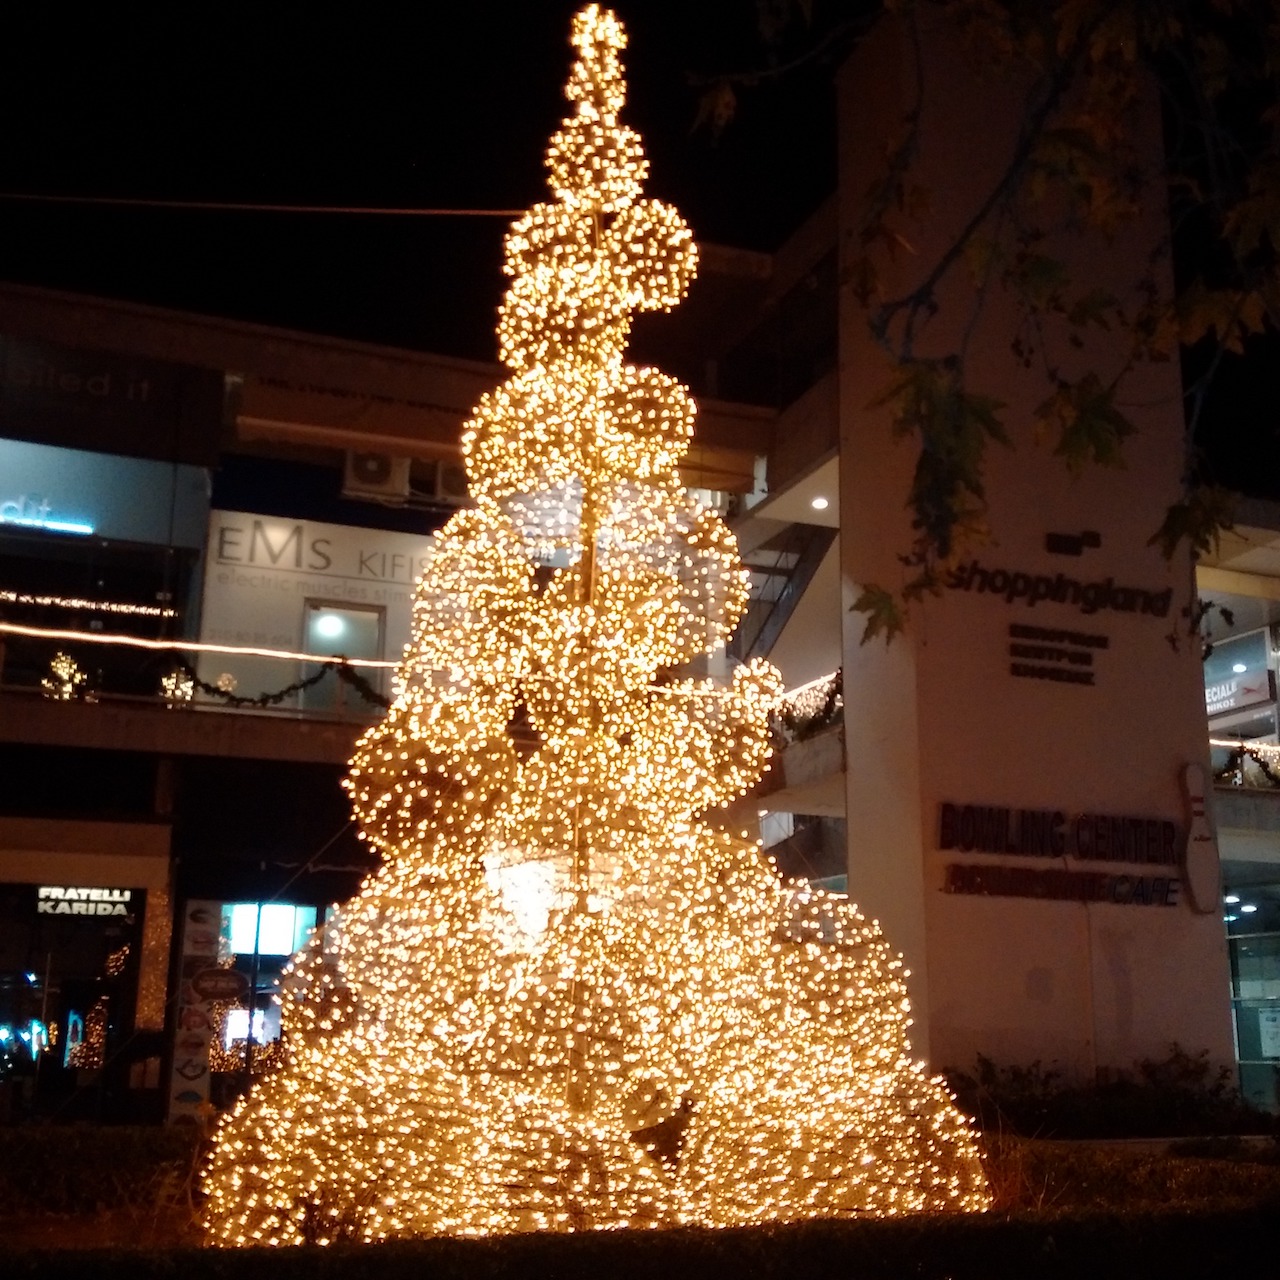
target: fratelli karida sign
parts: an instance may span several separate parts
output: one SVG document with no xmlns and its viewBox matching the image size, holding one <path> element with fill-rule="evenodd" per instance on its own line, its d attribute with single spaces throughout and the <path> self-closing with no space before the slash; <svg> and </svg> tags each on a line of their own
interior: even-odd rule
<svg viewBox="0 0 1280 1280">
<path fill-rule="evenodd" d="M 103 917 L 128 917 L 132 911 L 133 890 L 127 889 L 66 886 L 39 886 L 37 893 L 37 914 Z"/>
<path fill-rule="evenodd" d="M 947 864 L 944 890 L 950 893 L 1153 906 L 1177 906 L 1180 899 L 1182 842 L 1177 824 L 1162 818 L 978 805 L 943 802 L 939 807 L 938 849 L 947 852 L 1009 856 L 1028 860 L 1024 865 L 962 861 Z M 1124 864 L 1133 870 L 1118 871 L 1108 867 L 1085 869 L 1074 866 L 1078 863 Z M 1057 867 L 1045 868 L 1046 860 L 1062 860 Z"/>
</svg>

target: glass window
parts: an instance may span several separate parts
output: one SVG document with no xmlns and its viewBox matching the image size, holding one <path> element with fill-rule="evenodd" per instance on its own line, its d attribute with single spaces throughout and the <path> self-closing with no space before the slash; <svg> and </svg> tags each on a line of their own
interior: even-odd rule
<svg viewBox="0 0 1280 1280">
<path fill-rule="evenodd" d="M 1280 879 L 1264 883 L 1228 883 L 1224 895 L 1224 916 L 1228 933 L 1232 986 L 1232 1007 L 1242 1092 L 1251 1103 L 1265 1110 L 1280 1111 Z"/>
<path fill-rule="evenodd" d="M 293 954 L 305 945 L 318 920 L 318 908 L 308 905 L 248 902 L 223 905 L 218 963 L 240 975 L 240 996 L 216 1004 L 213 1014 L 215 1035 L 210 1051 L 210 1070 L 232 1080 L 233 1092 L 244 1085 L 246 1064 L 251 1061 L 254 1072 L 267 1068 L 277 1060 L 282 1029 L 278 994 L 280 979 Z M 225 1088 L 217 1100 L 226 1104 Z"/>
<path fill-rule="evenodd" d="M 238 903 L 224 908 L 228 919 L 230 951 L 235 954 L 280 957 L 290 956 L 302 946 L 315 922 L 316 908 L 274 903 Z"/>
<path fill-rule="evenodd" d="M 377 660 L 383 657 L 384 610 L 308 599 L 304 607 L 303 642 L 305 653 Z M 365 713 L 373 710 L 356 690 L 330 670 L 315 683 L 302 690 L 299 703 L 307 710 Z M 375 669 L 358 669 L 358 674 L 377 690 L 381 689 L 381 674 Z M 308 679 L 319 675 L 323 669 L 319 664 L 303 664 L 302 678 Z"/>
</svg>

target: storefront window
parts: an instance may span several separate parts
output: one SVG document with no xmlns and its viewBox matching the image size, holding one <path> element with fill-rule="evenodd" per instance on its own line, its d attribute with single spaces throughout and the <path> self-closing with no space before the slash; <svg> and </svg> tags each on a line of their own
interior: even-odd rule
<svg viewBox="0 0 1280 1280">
<path fill-rule="evenodd" d="M 170 1119 L 197 1118 L 203 1106 L 226 1107 L 247 1087 L 253 1075 L 274 1065 L 282 1051 L 279 983 L 292 956 L 306 944 L 322 912 L 313 905 L 267 902 L 227 903 L 188 901 L 182 920 L 181 978 L 169 1109 Z"/>
<path fill-rule="evenodd" d="M 277 997 L 281 977 L 292 955 L 305 944 L 318 918 L 316 907 L 277 903 L 235 903 L 222 907 L 222 934 L 226 967 L 243 978 L 243 995 L 233 1001 L 221 1002 L 215 1012 L 216 1038 L 211 1066 L 215 1072 L 230 1073 L 262 1070 L 276 1061 L 281 1033 L 280 1009 Z"/>
<path fill-rule="evenodd" d="M 1224 907 L 1229 943 L 1232 980 L 1233 1013 L 1242 1092 L 1251 1103 L 1265 1110 L 1280 1111 L 1280 881 L 1229 886 L 1224 895 Z"/>
<path fill-rule="evenodd" d="M 383 656 L 384 609 L 378 608 L 362 608 L 307 599 L 304 606 L 303 644 L 307 653 L 377 660 Z M 319 676 L 318 682 L 307 687 L 301 692 L 301 705 L 309 711 L 334 711 L 353 705 L 362 709 L 366 706 L 354 689 L 348 686 L 332 671 L 321 674 L 323 669 L 315 664 L 304 664 L 302 675 L 305 680 Z M 366 671 L 365 678 L 376 687 L 379 679 Z"/>
<path fill-rule="evenodd" d="M 72 697 L 90 700 L 104 694 L 155 697 L 173 666 L 171 657 L 130 647 L 103 645 L 75 637 L 102 631 L 150 639 L 187 636 L 208 509 L 208 475 L 199 467 L 0 439 L 0 620 L 64 634 L 58 639 L 10 633 L 0 651 L 0 684 L 45 689 L 51 676 Z M 70 682 L 52 668 L 60 659 L 65 672 L 71 663 L 82 678 Z"/>
<path fill-rule="evenodd" d="M 121 1117 L 131 1052 L 145 890 L 93 886 L 0 884 L 0 1119 L 15 1120 L 37 1116 L 61 1119 Z"/>
</svg>

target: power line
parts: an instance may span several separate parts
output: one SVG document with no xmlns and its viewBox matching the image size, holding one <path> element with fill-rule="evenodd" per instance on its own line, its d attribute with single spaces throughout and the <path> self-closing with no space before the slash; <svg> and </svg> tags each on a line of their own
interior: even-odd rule
<svg viewBox="0 0 1280 1280">
<path fill-rule="evenodd" d="M 0 192 L 0 200 L 16 202 L 146 208 L 185 211 L 257 212 L 294 214 L 301 213 L 371 216 L 428 217 L 518 217 L 526 213 L 525 209 L 485 209 L 413 208 L 362 206 L 330 206 L 166 200 L 140 198 Z"/>
</svg>

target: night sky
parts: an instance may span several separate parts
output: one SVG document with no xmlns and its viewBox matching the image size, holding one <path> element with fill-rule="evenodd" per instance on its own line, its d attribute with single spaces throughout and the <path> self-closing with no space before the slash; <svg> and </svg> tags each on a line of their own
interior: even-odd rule
<svg viewBox="0 0 1280 1280">
<path fill-rule="evenodd" d="M 115 6 L 59 14 L 57 4 L 6 18 L 0 184 L 2 191 L 313 205 L 521 209 L 546 194 L 541 161 L 547 139 L 567 110 L 561 89 L 568 72 L 571 0 L 460 0 L 407 6 L 225 5 L 214 7 L 169 6 L 142 20 Z M 494 310 L 501 294 L 501 218 L 390 218 L 22 205 L 0 200 L 0 278 L 111 296 L 377 342 L 491 359 Z M 759 55 L 750 0 L 647 0 L 618 6 L 631 34 L 629 122 L 643 133 L 652 164 L 649 193 L 676 202 L 700 238 L 772 250 L 834 186 L 834 126 L 830 69 L 751 96 L 734 128 L 717 143 L 707 130 L 694 131 L 698 99 L 687 72 L 751 64 Z"/>
<path fill-rule="evenodd" d="M 412 6 L 283 4 L 130 7 L 42 4 L 6 14 L 0 105 L 0 191 L 176 200 L 517 210 L 543 197 L 542 150 L 566 109 L 561 88 L 569 67 L 568 24 L 577 0 L 453 0 Z M 492 359 L 494 311 L 503 289 L 500 246 L 506 218 L 404 218 L 118 209 L 0 202 L 0 278 L 446 354 Z M 642 132 L 652 164 L 649 193 L 676 203 L 701 239 L 765 250 L 775 249 L 834 186 L 835 130 L 831 64 L 744 96 L 739 116 L 719 141 L 694 126 L 699 96 L 688 75 L 760 64 L 753 0 L 617 0 L 630 33 L 628 121 Z M 1260 343 L 1249 361 L 1228 360 L 1203 418 L 1208 478 L 1257 494 L 1280 494 L 1280 440 L 1273 407 L 1280 396 L 1280 361 L 1273 343 Z"/>
</svg>

